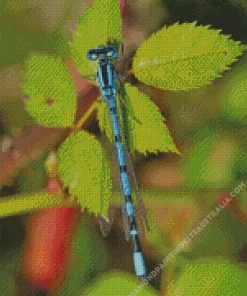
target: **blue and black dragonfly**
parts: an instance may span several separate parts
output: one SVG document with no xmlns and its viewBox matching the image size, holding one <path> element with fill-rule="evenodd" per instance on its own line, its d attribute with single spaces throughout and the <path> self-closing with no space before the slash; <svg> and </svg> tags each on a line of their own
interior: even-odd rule
<svg viewBox="0 0 247 296">
<path fill-rule="evenodd" d="M 118 164 L 120 184 L 123 196 L 122 210 L 126 236 L 127 240 L 131 237 L 133 244 L 133 258 L 136 275 L 141 280 L 145 278 L 146 274 L 146 269 L 145 262 L 140 243 L 139 233 L 136 219 L 136 215 L 132 197 L 131 186 L 131 179 L 133 180 L 139 207 L 140 207 L 141 215 L 144 221 L 146 228 L 149 229 L 146 217 L 144 204 L 141 198 L 130 157 L 123 132 L 120 125 L 120 120 L 118 112 L 116 96 L 119 92 L 117 84 L 118 79 L 121 84 L 121 79 L 115 68 L 114 64 L 117 59 L 118 51 L 116 47 L 111 45 L 106 46 L 102 45 L 97 48 L 88 50 L 87 59 L 93 61 L 98 60 L 97 79 L 103 100 L 107 105 L 108 112 L 111 120 L 116 158 Z M 104 220 L 100 219 L 100 224 L 103 234 L 105 234 L 105 225 Z M 120 99 L 124 104 L 124 96 Z"/>
</svg>

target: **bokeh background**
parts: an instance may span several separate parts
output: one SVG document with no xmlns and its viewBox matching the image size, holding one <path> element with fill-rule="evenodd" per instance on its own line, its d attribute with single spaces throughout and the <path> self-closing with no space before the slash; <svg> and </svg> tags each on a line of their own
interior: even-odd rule
<svg viewBox="0 0 247 296">
<path fill-rule="evenodd" d="M 134 164 L 147 210 L 152 231 L 142 238 L 143 249 L 148 268 L 151 272 L 219 204 L 233 194 L 235 198 L 204 229 L 200 234 L 196 235 L 181 253 L 150 281 L 148 289 L 135 295 L 235 295 L 247 295 L 243 283 L 247 278 L 246 272 L 247 250 L 247 131 L 247 58 L 245 53 L 223 76 L 207 86 L 192 91 L 180 92 L 161 91 L 133 81 L 145 93 L 159 106 L 181 155 L 162 153 L 145 157 L 138 155 L 134 158 Z M 0 296 L 22 295 L 131 295 L 137 285 L 133 273 L 131 245 L 125 241 L 123 228 L 120 221 L 115 221 L 113 229 L 108 238 L 102 238 L 95 218 L 80 214 L 77 210 L 59 211 L 55 208 L 31 213 L 21 213 L 0 219 Z M 25 62 L 29 55 L 35 53 L 55 54 L 70 62 L 69 42 L 75 30 L 78 18 L 92 1 L 75 0 L 71 1 L 63 0 L 57 1 L 1 0 L 0 5 L 0 170 L 1 197 L 0 203 L 15 194 L 29 194 L 57 184 L 50 183 L 45 167 L 45 161 L 51 149 L 55 149 L 66 135 L 64 131 L 39 127 L 25 110 L 24 105 L 25 98 L 21 89 Z M 178 22 L 198 22 L 231 35 L 233 39 L 247 44 L 247 0 L 218 0 L 137 0 L 123 2 L 123 37 L 125 61 L 129 63 L 137 48 L 153 33 L 164 26 Z M 92 119 L 85 128 L 100 137 L 97 123 Z M 86 82 L 76 75 L 78 89 L 83 93 Z"/>
</svg>

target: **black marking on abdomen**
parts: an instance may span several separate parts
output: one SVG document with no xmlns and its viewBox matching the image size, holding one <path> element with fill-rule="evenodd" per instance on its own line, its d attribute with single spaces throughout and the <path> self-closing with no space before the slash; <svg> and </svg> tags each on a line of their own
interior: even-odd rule
<svg viewBox="0 0 247 296">
<path fill-rule="evenodd" d="M 136 252 L 141 252 L 141 249 L 139 237 L 136 233 L 135 235 L 132 235 L 133 243 L 133 251 Z"/>
<path fill-rule="evenodd" d="M 120 135 L 116 135 L 114 138 L 115 142 L 121 142 L 121 136 Z"/>
<path fill-rule="evenodd" d="M 103 65 L 102 67 L 101 65 L 102 73 L 102 78 L 105 86 L 108 86 L 109 84 L 108 74 L 107 69 L 107 65 Z"/>
<path fill-rule="evenodd" d="M 132 196 L 130 195 L 125 195 L 125 202 L 127 203 L 128 202 L 132 202 Z"/>
<path fill-rule="evenodd" d="M 127 168 L 126 165 L 122 165 L 119 167 L 120 173 L 120 174 L 125 172 L 126 173 L 127 172 Z"/>
<path fill-rule="evenodd" d="M 136 224 L 135 217 L 131 215 L 132 216 L 128 216 L 129 219 L 130 231 L 135 230 L 137 230 L 137 225 Z"/>
</svg>

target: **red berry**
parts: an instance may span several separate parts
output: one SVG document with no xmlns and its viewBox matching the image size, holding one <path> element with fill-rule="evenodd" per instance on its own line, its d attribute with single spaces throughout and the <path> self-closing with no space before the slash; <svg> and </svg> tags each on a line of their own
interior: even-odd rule
<svg viewBox="0 0 247 296">
<path fill-rule="evenodd" d="M 74 232 L 75 226 L 78 221 L 79 208 L 71 207 L 64 207 L 62 208 L 54 208 L 40 211 L 30 216 L 27 229 L 26 238 L 22 260 L 22 266 L 21 268 L 23 276 L 34 286 L 41 289 L 48 289 L 61 277 L 63 277 L 65 269 L 67 265 L 69 257 L 70 245 Z"/>
</svg>

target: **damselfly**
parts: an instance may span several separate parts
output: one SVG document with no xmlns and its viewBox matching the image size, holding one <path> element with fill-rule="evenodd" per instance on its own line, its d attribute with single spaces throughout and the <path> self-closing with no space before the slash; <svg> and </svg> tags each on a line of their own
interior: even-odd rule
<svg viewBox="0 0 247 296">
<path fill-rule="evenodd" d="M 114 143 L 119 172 L 120 181 L 124 202 L 123 200 L 122 210 L 127 240 L 131 236 L 133 244 L 133 258 L 136 275 L 141 281 L 146 275 L 146 270 L 145 263 L 140 243 L 139 233 L 136 220 L 136 216 L 133 202 L 130 181 L 130 173 L 133 173 L 131 166 L 127 168 L 127 162 L 131 163 L 129 153 L 124 145 L 124 138 L 123 131 L 121 130 L 119 117 L 116 99 L 116 95 L 118 91 L 117 82 L 117 73 L 114 66 L 114 61 L 116 60 L 118 52 L 116 46 L 99 46 L 98 48 L 89 50 L 87 56 L 89 60 L 98 60 L 97 79 L 103 100 L 107 105 L 108 112 L 111 120 Z M 145 210 L 137 187 L 137 193 L 138 199 L 141 204 L 143 220 L 146 221 Z M 135 176 L 134 179 L 136 181 Z"/>
</svg>

